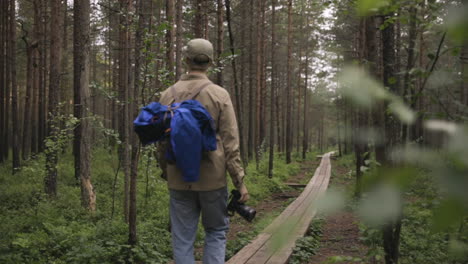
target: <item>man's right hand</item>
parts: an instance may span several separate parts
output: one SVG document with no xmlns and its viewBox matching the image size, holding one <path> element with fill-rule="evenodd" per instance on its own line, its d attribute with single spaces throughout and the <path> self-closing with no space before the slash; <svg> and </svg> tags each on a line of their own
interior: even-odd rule
<svg viewBox="0 0 468 264">
<path fill-rule="evenodd" d="M 246 187 L 245 184 L 242 184 L 238 191 L 239 191 L 241 195 L 241 199 L 240 197 L 239 202 L 245 203 L 245 202 L 249 200 L 250 196 Z"/>
</svg>

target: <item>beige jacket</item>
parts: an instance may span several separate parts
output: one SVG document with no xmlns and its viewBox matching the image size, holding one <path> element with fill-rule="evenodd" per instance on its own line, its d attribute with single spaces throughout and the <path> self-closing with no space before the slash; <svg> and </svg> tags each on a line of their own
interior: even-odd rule
<svg viewBox="0 0 468 264">
<path fill-rule="evenodd" d="M 236 188 L 240 188 L 243 181 L 244 171 L 241 164 L 238 129 L 235 113 L 229 94 L 225 89 L 215 84 L 210 84 L 203 89 L 195 99 L 201 103 L 210 114 L 215 123 L 216 127 L 217 150 L 203 153 L 201 164 L 199 181 L 192 183 L 184 182 L 182 178 L 181 172 L 175 165 L 164 162 L 164 158 L 160 157 L 161 167 L 167 177 L 169 189 L 180 190 L 185 190 L 206 191 L 218 189 L 227 185 L 226 178 L 226 170 L 228 171 Z M 185 74 L 174 86 L 177 96 L 182 99 L 191 99 L 191 92 L 194 88 L 199 87 L 208 81 L 207 75 L 202 74 Z M 174 102 L 174 98 L 171 89 L 167 89 L 162 94 L 160 101 L 161 104 L 168 105 Z"/>
</svg>

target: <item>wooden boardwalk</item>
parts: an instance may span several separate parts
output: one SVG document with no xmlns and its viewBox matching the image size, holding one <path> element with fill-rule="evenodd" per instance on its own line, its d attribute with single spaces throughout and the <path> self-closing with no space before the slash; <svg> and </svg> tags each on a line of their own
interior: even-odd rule
<svg viewBox="0 0 468 264">
<path fill-rule="evenodd" d="M 316 170 L 314 175 L 299 197 L 293 202 L 260 234 L 251 242 L 230 259 L 227 263 L 232 264 L 257 264 L 272 263 L 283 264 L 287 262 L 297 239 L 304 236 L 312 219 L 316 213 L 316 200 L 327 190 L 331 172 L 330 157 L 333 151 L 324 155 L 319 166 Z"/>
</svg>

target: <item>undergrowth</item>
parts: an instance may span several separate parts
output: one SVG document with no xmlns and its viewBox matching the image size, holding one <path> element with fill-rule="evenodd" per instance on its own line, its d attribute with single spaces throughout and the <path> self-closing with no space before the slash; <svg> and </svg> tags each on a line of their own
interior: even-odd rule
<svg viewBox="0 0 468 264">
<path fill-rule="evenodd" d="M 44 194 L 44 158 L 42 154 L 31 160 L 15 175 L 11 175 L 11 167 L 8 163 L 0 167 L 0 263 L 124 263 L 128 261 L 135 263 L 165 263 L 170 260 L 172 255 L 168 211 L 168 193 L 165 181 L 159 177 L 160 171 L 153 157 L 144 151 L 141 156 L 137 186 L 138 232 L 138 244 L 131 249 L 128 245 L 128 227 L 123 218 L 123 174 L 118 162 L 116 151 L 97 147 L 92 154 L 92 180 L 96 193 L 97 210 L 93 215 L 82 209 L 80 201 L 80 187 L 74 176 L 73 157 L 68 150 L 60 156 L 58 167 L 58 193 L 56 198 L 50 199 Z M 252 162 L 247 169 L 246 181 L 251 197 L 249 205 L 254 206 L 261 200 L 272 193 L 287 188 L 282 182 L 290 176 L 299 172 L 299 160 L 290 164 L 285 164 L 283 156 L 276 154 L 275 159 L 274 176 L 271 180 L 267 176 L 268 161 L 266 156 L 261 160 L 258 171 Z M 239 236 L 235 243 L 246 244 L 256 233 L 247 233 Z M 253 225 L 264 225 L 263 219 L 257 219 Z M 201 228 L 197 237 L 199 242 L 204 239 Z M 112 195 L 115 178 L 115 196 Z M 232 253 L 236 250 L 232 247 L 227 246 Z"/>
</svg>

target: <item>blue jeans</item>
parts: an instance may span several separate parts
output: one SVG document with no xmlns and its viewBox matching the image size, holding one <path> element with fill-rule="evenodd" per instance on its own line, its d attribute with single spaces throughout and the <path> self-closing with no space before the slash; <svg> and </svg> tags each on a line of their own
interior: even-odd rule
<svg viewBox="0 0 468 264">
<path fill-rule="evenodd" d="M 227 188 L 225 187 L 212 191 L 186 191 L 170 190 L 170 212 L 172 239 L 172 243 L 174 258 L 176 264 L 191 264 L 195 263 L 194 256 L 194 246 L 200 214 L 202 215 L 202 222 L 205 232 L 203 259 L 203 264 L 212 264 L 225 263 L 226 234 L 229 226 L 229 219 L 227 215 L 227 205 L 228 195 Z"/>
</svg>

